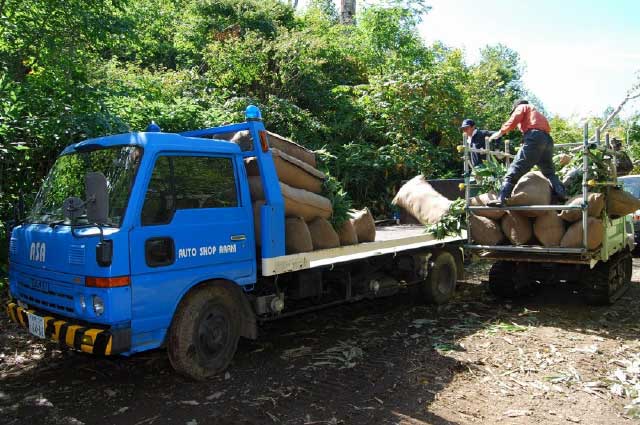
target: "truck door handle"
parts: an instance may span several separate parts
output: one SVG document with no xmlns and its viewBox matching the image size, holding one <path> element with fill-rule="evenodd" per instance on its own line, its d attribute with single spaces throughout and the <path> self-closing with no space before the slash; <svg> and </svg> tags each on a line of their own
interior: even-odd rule
<svg viewBox="0 0 640 425">
<path fill-rule="evenodd" d="M 246 240 L 246 236 L 243 234 L 239 234 L 241 235 L 233 235 L 229 238 L 233 241 L 241 241 Z"/>
</svg>

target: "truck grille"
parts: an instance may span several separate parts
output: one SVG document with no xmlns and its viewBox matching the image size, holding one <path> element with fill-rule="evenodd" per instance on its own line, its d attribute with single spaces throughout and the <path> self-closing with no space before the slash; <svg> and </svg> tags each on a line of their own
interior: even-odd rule
<svg viewBox="0 0 640 425">
<path fill-rule="evenodd" d="M 17 253 L 17 239 L 11 238 L 10 241 L 9 247 L 9 251 L 10 255 L 16 255 Z"/>
<path fill-rule="evenodd" d="M 18 289 L 21 300 L 34 307 L 39 307 L 46 310 L 62 313 L 74 313 L 73 295 L 65 294 L 50 288 L 45 290 L 37 289 L 32 288 L 22 282 L 18 282 Z"/>
<path fill-rule="evenodd" d="M 85 263 L 85 245 L 72 245 L 69 250 L 68 256 L 68 260 L 69 264 L 82 265 Z"/>
</svg>

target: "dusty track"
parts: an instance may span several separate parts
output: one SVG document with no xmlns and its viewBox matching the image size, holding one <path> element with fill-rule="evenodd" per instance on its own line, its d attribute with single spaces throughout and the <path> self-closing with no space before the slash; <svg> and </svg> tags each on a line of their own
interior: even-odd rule
<svg viewBox="0 0 640 425">
<path fill-rule="evenodd" d="M 624 360 L 640 353 L 638 334 L 640 327 L 640 261 L 635 260 L 633 288 L 612 308 L 592 308 L 580 303 L 569 288 L 550 289 L 533 298 L 509 305 L 488 298 L 481 283 L 485 271 L 479 268 L 461 288 L 454 302 L 444 307 L 421 306 L 409 295 L 345 306 L 265 325 L 257 342 L 243 341 L 229 373 L 205 383 L 193 383 L 173 374 L 163 350 L 125 358 L 99 358 L 60 349 L 55 345 L 34 340 L 2 316 L 0 327 L 0 423 L 19 424 L 285 424 L 531 424 L 604 424 L 633 423 L 624 407 L 631 399 L 626 394 L 616 395 L 631 384 L 616 386 L 615 370 L 621 369 L 630 381 Z"/>
</svg>

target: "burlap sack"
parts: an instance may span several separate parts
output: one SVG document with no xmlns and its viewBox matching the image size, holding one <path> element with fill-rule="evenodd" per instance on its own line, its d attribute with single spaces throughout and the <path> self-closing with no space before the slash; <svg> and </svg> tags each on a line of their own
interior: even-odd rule
<svg viewBox="0 0 640 425">
<path fill-rule="evenodd" d="M 549 205 L 551 201 L 552 188 L 550 182 L 538 171 L 526 173 L 517 183 L 514 188 L 511 198 L 508 199 L 507 204 L 511 206 L 542 205 Z M 544 214 L 544 211 L 528 211 L 521 213 L 528 217 L 536 217 Z"/>
<path fill-rule="evenodd" d="M 335 248 L 340 246 L 340 240 L 337 233 L 326 219 L 319 217 L 308 223 L 307 223 L 311 237 L 314 250 Z"/>
<path fill-rule="evenodd" d="M 501 221 L 501 227 L 504 234 L 513 245 L 524 245 L 532 239 L 533 231 L 531 221 L 528 217 L 518 213 L 510 211 L 508 211 L 503 217 Z"/>
<path fill-rule="evenodd" d="M 495 221 L 485 217 L 470 215 L 469 220 L 470 232 L 472 240 L 477 244 L 482 245 L 491 245 L 491 246 L 500 244 L 504 239 L 504 235 L 497 221 Z"/>
<path fill-rule="evenodd" d="M 588 249 L 591 250 L 597 249 L 602 244 L 604 229 L 602 220 L 589 216 L 587 224 L 587 241 Z M 567 230 L 561 241 L 560 246 L 564 248 L 583 248 L 583 238 L 582 219 L 572 224 Z"/>
<path fill-rule="evenodd" d="M 253 145 L 252 138 L 248 130 L 244 130 L 236 133 L 231 137 L 230 141 L 240 146 L 241 151 L 246 151 L 253 150 Z"/>
<path fill-rule="evenodd" d="M 308 164 L 313 168 L 317 168 L 317 165 L 315 153 L 291 140 L 272 132 L 267 131 L 270 146 L 283 152 L 295 158 Z"/>
<path fill-rule="evenodd" d="M 398 192 L 392 202 L 395 205 L 402 207 L 424 225 L 435 224 L 448 212 L 452 202 L 439 193 L 425 180 L 424 176 L 418 175 L 403 185 Z"/>
<path fill-rule="evenodd" d="M 329 199 L 302 189 L 295 189 L 283 183 L 279 183 L 285 206 L 285 216 L 294 216 L 303 217 L 306 221 L 310 221 L 317 217 L 330 218 L 333 211 L 331 203 Z M 254 202 L 265 198 L 260 176 L 249 176 L 249 184 L 251 197 Z"/>
<path fill-rule="evenodd" d="M 295 188 L 304 189 L 314 193 L 320 193 L 322 190 L 322 185 L 326 176 L 320 171 L 314 168 L 308 164 L 276 149 L 271 149 L 272 156 L 278 178 L 282 182 Z M 259 176 L 259 168 L 255 157 L 245 159 L 247 172 L 249 176 Z"/>
<path fill-rule="evenodd" d="M 308 164 L 313 168 L 317 167 L 316 157 L 314 152 L 296 143 L 291 140 L 272 132 L 267 131 L 269 147 L 277 149 L 295 158 Z M 215 135 L 215 139 L 230 141 L 239 145 L 242 151 L 245 151 L 253 149 L 252 139 L 248 130 L 243 130 L 238 132 L 234 132 Z"/>
<path fill-rule="evenodd" d="M 490 193 L 481 194 L 474 197 L 470 198 L 470 206 L 486 206 L 488 202 L 498 199 L 496 192 L 488 192 Z M 502 210 L 496 210 L 494 211 L 473 211 L 474 215 L 485 217 L 495 220 L 499 220 L 506 212 Z"/>
<path fill-rule="evenodd" d="M 354 225 L 350 220 L 346 220 L 338 230 L 338 234 L 341 246 L 354 245 L 358 243 L 357 234 Z"/>
<path fill-rule="evenodd" d="M 590 193 L 588 196 L 588 215 L 592 217 L 600 217 L 605 204 L 605 196 L 601 193 Z M 558 215 L 564 220 L 570 222 L 574 222 L 582 218 L 582 210 L 567 210 L 562 212 Z M 569 205 L 582 205 L 583 198 L 581 194 L 570 199 L 566 204 Z"/>
<path fill-rule="evenodd" d="M 534 233 L 539 242 L 545 247 L 558 247 L 565 233 L 565 222 L 557 215 L 555 211 L 546 211 L 545 214 L 536 218 L 533 225 Z"/>
<path fill-rule="evenodd" d="M 610 190 L 607 200 L 607 213 L 611 216 L 622 216 L 633 213 L 640 208 L 640 200 L 624 190 L 614 188 Z"/>
<path fill-rule="evenodd" d="M 285 246 L 286 254 L 293 254 L 313 251 L 313 245 L 309 229 L 305 221 L 299 217 L 287 217 L 285 220 Z"/>
<path fill-rule="evenodd" d="M 375 223 L 372 215 L 368 208 L 364 208 L 363 210 L 357 211 L 350 211 L 351 222 L 356 232 L 358 243 L 375 241 L 375 233 L 376 235 Z"/>
</svg>

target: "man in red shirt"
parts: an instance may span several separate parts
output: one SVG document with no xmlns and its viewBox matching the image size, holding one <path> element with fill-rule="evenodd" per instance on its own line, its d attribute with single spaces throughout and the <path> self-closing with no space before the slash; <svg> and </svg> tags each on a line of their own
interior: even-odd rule
<svg viewBox="0 0 640 425">
<path fill-rule="evenodd" d="M 488 140 L 496 140 L 517 127 L 523 134 L 523 143 L 504 179 L 498 198 L 491 206 L 504 206 L 506 201 L 510 197 L 515 185 L 522 176 L 537 164 L 544 176 L 548 178 L 559 201 L 564 202 L 566 198 L 564 187 L 556 174 L 552 159 L 553 153 L 553 140 L 550 135 L 550 127 L 546 118 L 532 105 L 526 100 L 517 100 L 514 104 L 509 120 L 503 124 L 500 130 L 492 135 Z"/>
</svg>

